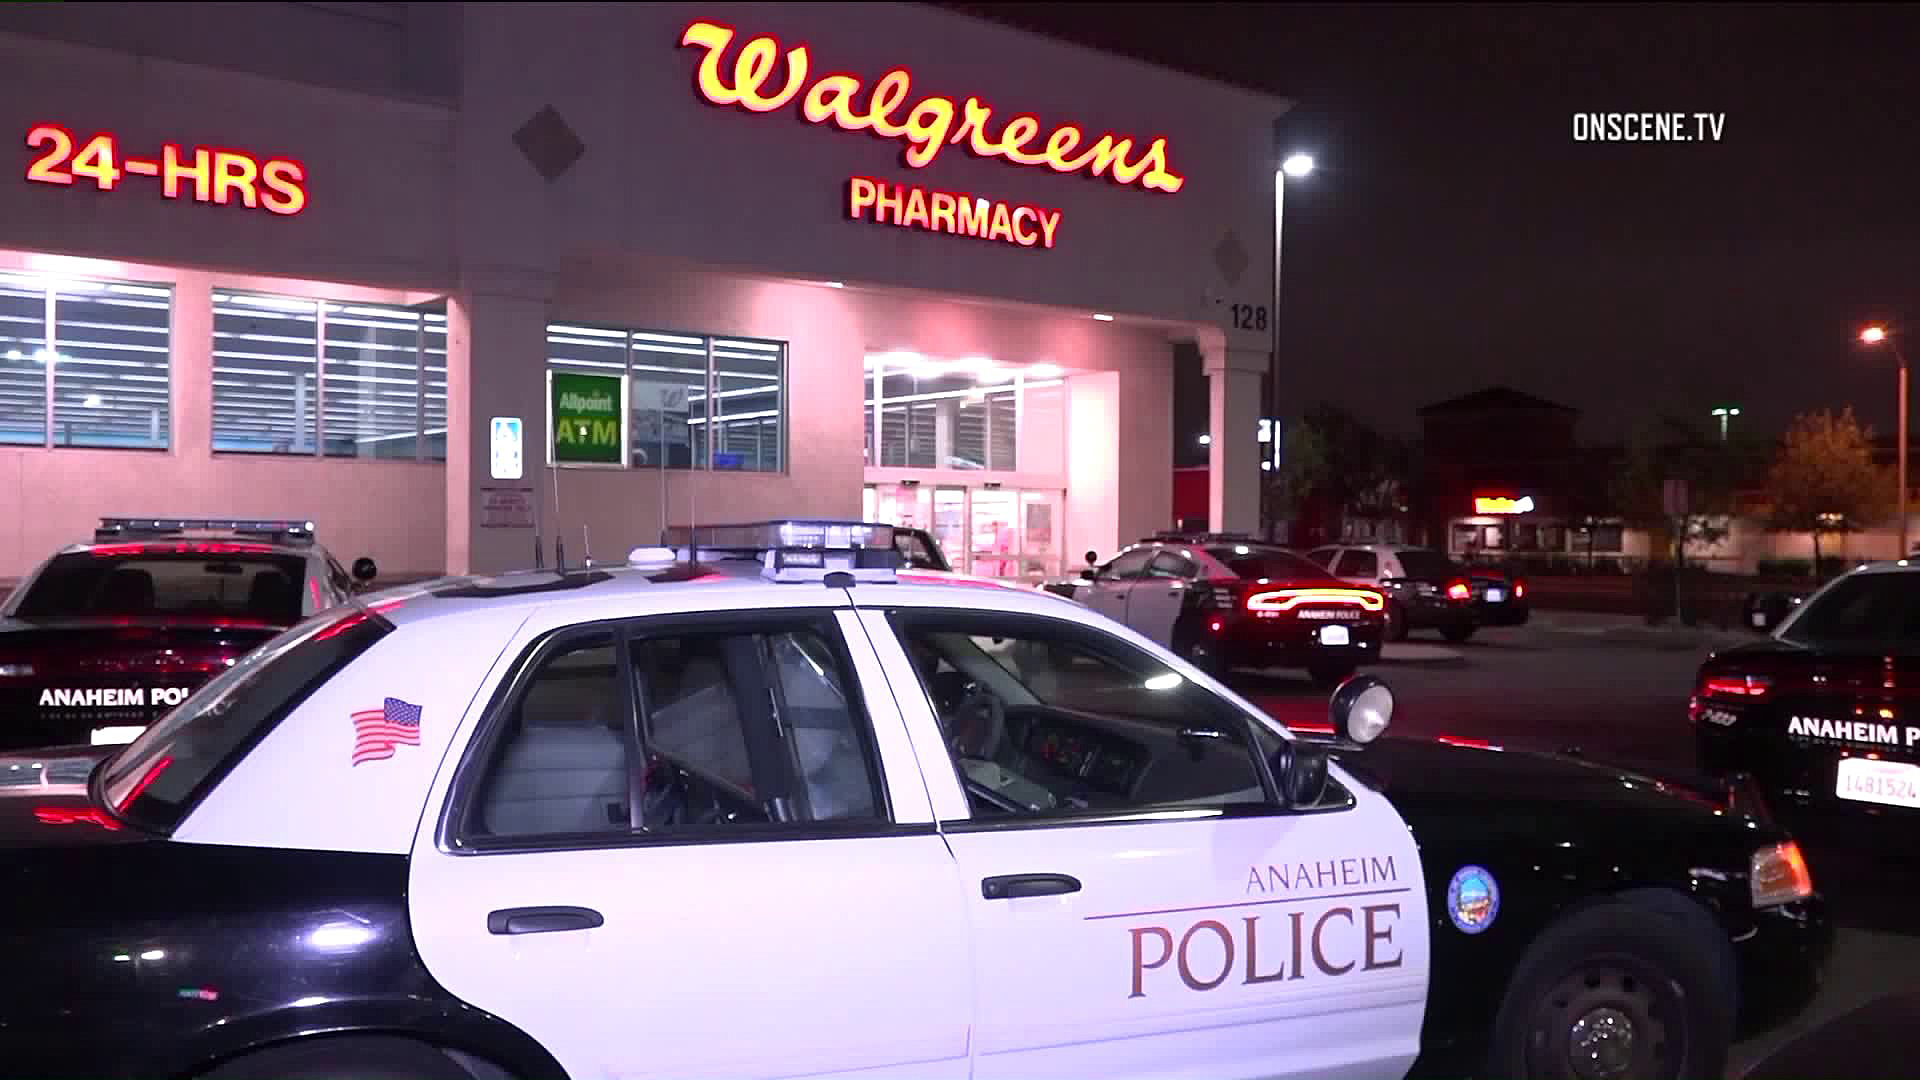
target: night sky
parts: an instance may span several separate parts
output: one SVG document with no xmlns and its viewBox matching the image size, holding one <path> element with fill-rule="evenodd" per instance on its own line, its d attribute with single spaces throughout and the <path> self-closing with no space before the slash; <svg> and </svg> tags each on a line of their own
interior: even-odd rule
<svg viewBox="0 0 1920 1080">
<path fill-rule="evenodd" d="M 1499 382 L 1582 409 L 1582 441 L 1617 441 L 1659 409 L 1703 416 L 1713 404 L 1735 403 L 1752 433 L 1776 434 L 1796 411 L 1850 405 L 1885 435 L 1895 427 L 1892 357 L 1853 346 L 1850 335 L 1869 319 L 1912 320 L 1911 357 L 1920 363 L 1920 8 L 1872 7 L 1112 4 L 951 4 L 1031 29 L 1292 97 L 1291 138 L 1318 158 L 1318 172 L 1288 192 L 1284 242 L 1282 390 L 1296 407 L 1334 399 L 1387 429 L 1413 434 L 1416 407 Z M 1725 112 L 1720 143 L 1575 143 L 1575 112 Z"/>
</svg>

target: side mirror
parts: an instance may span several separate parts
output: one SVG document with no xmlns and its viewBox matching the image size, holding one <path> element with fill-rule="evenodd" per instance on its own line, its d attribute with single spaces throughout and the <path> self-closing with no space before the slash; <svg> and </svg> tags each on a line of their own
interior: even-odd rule
<svg viewBox="0 0 1920 1080">
<path fill-rule="evenodd" d="M 1091 568 L 1080 570 L 1079 577 L 1083 580 L 1091 581 L 1096 579 L 1096 571 Z"/>
<path fill-rule="evenodd" d="M 1333 693 L 1330 704 L 1330 715 L 1335 731 L 1347 742 L 1357 747 L 1364 746 L 1378 739 L 1390 726 L 1394 705 L 1394 696 L 1386 683 L 1371 675 L 1359 675 L 1348 679 Z"/>
<path fill-rule="evenodd" d="M 355 560 L 351 568 L 351 573 L 356 582 L 363 585 L 373 580 L 377 575 L 377 566 L 371 558 L 363 556 Z"/>
<path fill-rule="evenodd" d="M 1288 807 L 1309 807 L 1317 805 L 1324 798 L 1328 782 L 1328 749 L 1325 744 L 1293 739 L 1274 754 L 1271 763 L 1273 775 L 1281 789 L 1281 795 Z"/>
</svg>

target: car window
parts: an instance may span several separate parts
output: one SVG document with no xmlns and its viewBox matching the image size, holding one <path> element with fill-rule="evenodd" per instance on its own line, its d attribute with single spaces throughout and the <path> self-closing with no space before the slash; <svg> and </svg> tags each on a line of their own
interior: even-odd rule
<svg viewBox="0 0 1920 1080">
<path fill-rule="evenodd" d="M 1174 552 L 1163 550 L 1155 555 L 1150 562 L 1145 576 L 1153 578 L 1194 578 L 1198 573 L 1198 567 L 1190 560 Z"/>
<path fill-rule="evenodd" d="M 207 682 L 110 760 L 103 774 L 102 794 L 115 812 L 142 826 L 165 832 L 177 826 L 205 790 L 276 724 L 341 669 L 393 629 L 379 616 L 356 611 L 343 617 L 336 613 L 309 618 L 243 656 L 231 667 Z"/>
<path fill-rule="evenodd" d="M 1138 548 L 1121 554 L 1099 571 L 1098 576 L 1099 580 L 1126 580 L 1141 576 L 1155 553 L 1153 548 Z"/>
<path fill-rule="evenodd" d="M 1846 645 L 1908 655 L 1920 650 L 1920 575 L 1905 573 L 1860 573 L 1842 579 L 1807 603 L 1807 608 L 1781 630 L 1782 639 L 1811 646 Z"/>
<path fill-rule="evenodd" d="M 1451 559 L 1437 551 L 1421 549 L 1407 549 L 1397 552 L 1404 576 L 1412 578 L 1440 578 L 1460 573 L 1459 569 Z"/>
<path fill-rule="evenodd" d="M 895 549 L 899 552 L 908 568 L 916 569 L 941 570 L 945 568 L 922 537 L 917 534 L 897 530 L 894 534 Z"/>
<path fill-rule="evenodd" d="M 305 565 L 301 557 L 260 554 L 143 552 L 136 554 L 104 554 L 97 551 L 57 555 L 29 585 L 13 614 L 21 618 L 98 617 L 244 618 L 289 626 L 301 619 Z"/>
<path fill-rule="evenodd" d="M 1323 568 L 1330 568 L 1334 557 L 1340 549 L 1334 548 L 1320 548 L 1309 552 L 1305 557 Z"/>
<path fill-rule="evenodd" d="M 1379 561 L 1376 553 L 1367 550 L 1349 549 L 1342 553 L 1333 572 L 1336 577 L 1370 579 L 1377 576 L 1379 569 Z"/>
<path fill-rule="evenodd" d="M 326 558 L 327 576 L 329 584 L 339 598 L 343 599 L 352 595 L 355 587 L 352 577 L 330 553 Z"/>
<path fill-rule="evenodd" d="M 975 816 L 1050 816 L 1177 807 L 1263 806 L 1272 804 L 1244 714 L 1129 643 L 1076 623 L 1003 614 L 896 612 L 894 623 L 921 677 Z"/>
<path fill-rule="evenodd" d="M 794 626 L 760 632 L 725 630 L 634 636 L 623 655 L 610 632 L 590 634 L 551 649 L 525 681 L 481 786 L 468 829 L 477 839 L 667 832 L 710 827 L 880 820 L 883 816 L 872 747 L 837 646 L 816 626 Z M 623 679 L 631 679 L 632 695 L 622 691 Z"/>
<path fill-rule="evenodd" d="M 1296 553 L 1275 548 L 1263 548 L 1239 545 L 1232 547 L 1207 548 L 1209 554 L 1223 564 L 1237 577 L 1250 580 L 1267 579 L 1301 579 L 1316 580 L 1328 577 L 1323 564 L 1316 563 Z"/>
</svg>

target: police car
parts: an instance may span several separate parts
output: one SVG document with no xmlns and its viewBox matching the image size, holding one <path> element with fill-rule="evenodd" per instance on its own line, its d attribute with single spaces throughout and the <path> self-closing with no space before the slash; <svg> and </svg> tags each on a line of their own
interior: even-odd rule
<svg viewBox="0 0 1920 1080">
<path fill-rule="evenodd" d="M 1700 665 L 1689 709 L 1702 763 L 1715 771 L 1753 773 L 1776 805 L 1808 817 L 1863 822 L 1869 819 L 1908 828 L 1920 817 L 1920 713 L 1913 705 L 1920 682 L 1920 565 L 1903 560 L 1864 565 L 1840 576 L 1790 611 L 1766 639 L 1717 653 Z"/>
<path fill-rule="evenodd" d="M 210 676 L 305 616 L 343 602 L 377 573 L 371 559 L 359 559 L 351 575 L 315 540 L 313 522 L 257 519 L 103 518 L 91 543 L 66 546 L 37 567 L 0 607 L 0 750 L 76 742 L 125 743 Z"/>
<path fill-rule="evenodd" d="M 0 1011 L 0 1058 L 15 1075 L 114 1077 L 721 1078 L 1372 1077 L 1485 1071 L 1500 1077 L 1717 1077 L 1737 1013 L 1755 994 L 1808 983 L 1824 952 L 1824 912 L 1793 841 L 1740 799 L 1567 760 L 1380 736 L 1394 706 L 1385 684 L 1361 675 L 1332 695 L 1333 739 L 1303 739 L 1146 637 L 1039 591 L 899 583 L 885 525 L 785 522 L 680 531 L 678 551 L 637 549 L 627 565 L 452 579 L 370 595 L 304 620 L 215 678 L 129 746 L 0 761 L 5 910 L 0 937 L 13 970 Z"/>
</svg>

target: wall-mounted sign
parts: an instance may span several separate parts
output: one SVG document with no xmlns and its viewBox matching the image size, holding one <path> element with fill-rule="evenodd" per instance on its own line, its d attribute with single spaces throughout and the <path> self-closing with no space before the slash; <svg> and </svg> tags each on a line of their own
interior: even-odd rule
<svg viewBox="0 0 1920 1080">
<path fill-rule="evenodd" d="M 869 217 L 875 223 L 976 237 L 1029 247 L 1053 248 L 1062 212 L 1023 204 L 1011 204 L 962 194 L 889 184 L 876 178 L 854 177 L 849 182 L 848 217 L 857 221 Z"/>
<path fill-rule="evenodd" d="M 162 143 L 158 157 L 123 156 L 116 136 L 101 132 L 79 143 L 68 128 L 42 123 L 26 133 L 26 147 L 39 152 L 26 166 L 26 180 L 68 187 L 87 180 L 103 191 L 114 190 L 128 175 L 157 178 L 162 196 L 169 199 L 191 198 L 197 202 L 258 208 L 287 217 L 307 208 L 306 169 L 301 163 L 285 158 L 261 159 L 239 151 L 195 146 L 189 153 L 173 142 Z"/>
<path fill-rule="evenodd" d="M 1509 497 L 1491 497 L 1484 496 L 1475 498 L 1475 513 L 1485 515 L 1510 515 L 1532 513 L 1535 509 L 1535 502 L 1531 496 L 1524 496 L 1517 499 Z"/>
<path fill-rule="evenodd" d="M 550 463 L 561 465 L 626 465 L 627 419 L 626 381 L 624 376 L 574 372 L 548 371 L 549 397 Z"/>
<path fill-rule="evenodd" d="M 480 528 L 530 528 L 534 527 L 533 489 L 522 487 L 481 487 L 480 492 L 479 508 Z"/>
<path fill-rule="evenodd" d="M 492 417 L 491 422 L 490 442 L 491 454 L 491 479 L 516 480 L 522 478 L 524 451 L 523 426 L 520 417 Z"/>
<path fill-rule="evenodd" d="M 1134 138 L 1108 133 L 1082 147 L 1086 135 L 1072 123 L 1055 126 L 1038 147 L 1032 145 L 1041 132 L 1041 122 L 1032 115 L 1018 113 L 996 122 L 993 108 L 974 95 L 960 102 L 945 96 L 924 96 L 908 105 L 913 77 L 903 67 L 890 70 L 867 88 L 859 76 L 836 72 L 809 77 L 812 62 L 808 46 L 796 45 L 785 52 L 784 78 L 772 83 L 781 46 L 771 35 L 748 39 L 725 74 L 721 63 L 737 31 L 709 21 L 695 21 L 685 29 L 680 44 L 705 49 L 696 74 L 696 91 L 710 104 L 762 113 L 774 112 L 798 100 L 803 118 L 813 124 L 830 123 L 846 132 L 864 132 L 908 143 L 903 160 L 912 168 L 926 167 L 948 146 L 963 146 L 974 155 L 1067 174 L 1084 173 L 1152 191 L 1177 193 L 1186 181 L 1169 167 L 1166 138 L 1153 138 L 1137 156 Z"/>
</svg>

